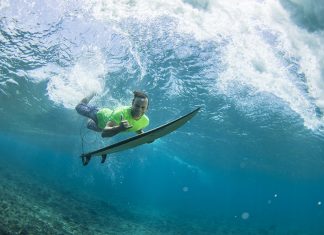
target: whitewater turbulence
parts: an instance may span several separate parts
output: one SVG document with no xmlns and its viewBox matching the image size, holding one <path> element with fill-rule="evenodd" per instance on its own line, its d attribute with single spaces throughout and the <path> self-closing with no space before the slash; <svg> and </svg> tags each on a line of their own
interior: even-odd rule
<svg viewBox="0 0 324 235">
<path fill-rule="evenodd" d="M 29 79 L 34 82 L 47 81 L 47 92 L 49 99 L 70 109 L 86 94 L 95 89 L 112 100 L 112 95 L 103 92 L 108 89 L 113 89 L 117 77 L 121 80 L 129 81 L 128 75 L 142 86 L 155 86 L 160 83 L 150 70 L 153 61 L 148 54 L 155 50 L 164 55 L 171 52 L 170 58 L 187 59 L 195 56 L 204 68 L 206 58 L 205 45 L 210 44 L 213 51 L 209 51 L 208 57 L 215 57 L 216 64 L 209 71 L 205 71 L 200 78 L 200 84 L 211 97 L 225 96 L 243 112 L 253 112 L 261 107 L 274 112 L 278 112 L 277 105 L 285 106 L 282 112 L 289 110 L 297 114 L 307 128 L 317 131 L 323 130 L 324 120 L 324 83 L 323 79 L 324 63 L 322 19 L 322 7 L 313 12 L 306 9 L 318 9 L 307 5 L 307 1 L 281 1 L 277 0 L 233 1 L 210 0 L 198 1 L 177 1 L 167 2 L 162 0 L 148 1 L 143 0 L 131 1 L 85 0 L 74 4 L 60 3 L 60 11 L 45 4 L 42 8 L 50 12 L 48 21 L 54 22 L 57 28 L 50 35 L 43 35 L 59 41 L 57 44 L 70 58 L 67 64 L 59 66 L 54 60 L 45 66 L 39 66 L 28 73 Z M 183 77 L 172 72 L 163 85 L 168 87 L 168 94 L 181 96 L 185 91 L 183 87 Z M 317 31 L 304 27 L 292 17 L 294 9 L 305 9 L 297 11 L 309 16 L 313 15 L 318 23 Z M 26 13 L 18 10 L 17 19 L 20 23 L 20 28 L 24 29 L 39 19 L 23 21 L 32 12 L 37 12 L 38 2 L 28 4 Z M 12 9 L 11 2 L 6 1 L 1 4 L 1 11 Z M 178 53 L 175 49 L 185 41 L 188 47 Z M 167 46 L 158 46 L 160 39 L 169 39 Z M 154 42 L 157 46 L 152 50 L 147 50 Z M 309 1 L 310 6 L 319 2 Z M 15 3 L 26 5 L 22 0 Z M 2 85 L 1 89 L 4 94 L 6 90 Z M 65 25 L 63 30 L 59 25 Z"/>
</svg>

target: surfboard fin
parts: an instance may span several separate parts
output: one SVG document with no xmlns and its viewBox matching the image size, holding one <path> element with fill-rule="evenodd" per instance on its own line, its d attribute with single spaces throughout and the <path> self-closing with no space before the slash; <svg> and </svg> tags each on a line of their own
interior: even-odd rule
<svg viewBox="0 0 324 235">
<path fill-rule="evenodd" d="M 83 165 L 86 166 L 89 162 L 91 159 L 91 155 L 83 154 L 82 153 L 81 157 Z"/>
<path fill-rule="evenodd" d="M 103 154 L 105 155 L 102 155 L 101 163 L 104 163 L 106 159 L 107 155 L 108 154 Z"/>
</svg>

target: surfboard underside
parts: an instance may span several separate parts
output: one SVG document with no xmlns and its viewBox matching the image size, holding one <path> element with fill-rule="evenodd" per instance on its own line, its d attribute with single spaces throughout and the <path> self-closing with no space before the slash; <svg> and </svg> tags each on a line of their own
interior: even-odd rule
<svg viewBox="0 0 324 235">
<path fill-rule="evenodd" d="M 191 112 L 175 120 L 146 132 L 119 142 L 100 149 L 95 151 L 89 152 L 81 155 L 83 165 L 87 165 L 90 160 L 92 156 L 102 156 L 102 164 L 105 161 L 107 154 L 115 153 L 139 146 L 146 143 L 149 143 L 170 133 L 182 126 L 196 115 L 200 109 L 200 107 Z"/>
</svg>

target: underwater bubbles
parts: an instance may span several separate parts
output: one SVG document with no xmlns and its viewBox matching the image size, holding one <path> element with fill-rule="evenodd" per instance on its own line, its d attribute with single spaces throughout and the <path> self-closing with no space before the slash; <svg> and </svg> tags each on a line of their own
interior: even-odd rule
<svg viewBox="0 0 324 235">
<path fill-rule="evenodd" d="M 188 192 L 189 188 L 185 186 L 182 188 L 183 193 L 184 192 Z"/>
<path fill-rule="evenodd" d="M 250 215 L 248 212 L 244 212 L 241 214 L 241 218 L 244 220 L 245 220 L 249 219 Z"/>
</svg>

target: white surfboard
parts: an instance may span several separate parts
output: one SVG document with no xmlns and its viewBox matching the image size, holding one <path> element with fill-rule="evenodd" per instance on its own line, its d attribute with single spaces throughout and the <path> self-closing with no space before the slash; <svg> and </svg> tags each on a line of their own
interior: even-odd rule
<svg viewBox="0 0 324 235">
<path fill-rule="evenodd" d="M 109 154 L 125 150 L 136 147 L 143 144 L 152 142 L 157 139 L 162 137 L 172 132 L 182 126 L 196 115 L 200 109 L 200 107 L 191 112 L 175 120 L 161 126 L 138 135 L 108 146 L 95 151 L 89 152 L 81 155 L 83 165 L 87 165 L 93 156 L 101 156 L 102 158 L 101 162 L 104 163 L 108 153 Z"/>
</svg>

